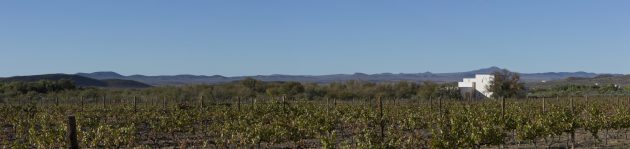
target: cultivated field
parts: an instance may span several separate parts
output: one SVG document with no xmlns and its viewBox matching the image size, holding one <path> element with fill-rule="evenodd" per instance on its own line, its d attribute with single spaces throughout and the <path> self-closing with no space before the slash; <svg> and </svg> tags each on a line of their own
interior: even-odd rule
<svg viewBox="0 0 630 149">
<path fill-rule="evenodd" d="M 627 132 L 630 125 L 630 103 L 627 97 L 567 97 L 561 98 L 506 100 L 503 109 L 501 100 L 467 101 L 443 100 L 403 100 L 381 99 L 342 101 L 311 101 L 301 100 L 283 101 L 278 99 L 188 100 L 190 102 L 179 102 L 172 100 L 130 100 L 98 99 L 64 101 L 54 100 L 14 103 L 3 103 L 0 107 L 0 148 L 64 148 L 69 146 L 68 131 L 68 116 L 73 114 L 76 118 L 78 144 L 83 148 L 301 148 L 493 148 L 501 147 L 510 148 L 565 148 L 573 146 L 577 148 L 624 148 L 630 145 Z"/>
</svg>

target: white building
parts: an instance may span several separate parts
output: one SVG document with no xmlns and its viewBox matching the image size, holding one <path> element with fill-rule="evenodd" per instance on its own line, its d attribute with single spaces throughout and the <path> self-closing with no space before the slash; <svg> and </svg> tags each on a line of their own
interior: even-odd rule
<svg viewBox="0 0 630 149">
<path fill-rule="evenodd" d="M 464 98 L 469 99 L 473 98 L 474 99 L 486 98 L 490 98 L 492 94 L 493 93 L 488 90 L 488 87 L 493 79 L 494 79 L 494 76 L 489 74 L 478 74 L 473 78 L 464 78 L 462 82 L 458 82 L 458 86 L 462 95 Z"/>
</svg>

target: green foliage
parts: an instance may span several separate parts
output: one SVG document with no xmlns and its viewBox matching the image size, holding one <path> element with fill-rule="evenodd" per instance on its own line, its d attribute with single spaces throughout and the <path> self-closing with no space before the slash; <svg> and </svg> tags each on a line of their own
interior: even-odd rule
<svg viewBox="0 0 630 149">
<path fill-rule="evenodd" d="M 593 95 L 622 94 L 626 94 L 630 91 L 630 87 L 622 88 L 613 84 L 593 85 L 578 85 L 570 84 L 568 85 L 561 85 L 555 86 L 548 88 L 537 88 L 530 91 L 532 96 L 560 96 Z"/>
<path fill-rule="evenodd" d="M 0 89 L 2 93 L 13 92 L 21 94 L 26 94 L 30 92 L 41 93 L 43 94 L 51 92 L 57 92 L 67 90 L 71 90 L 76 89 L 76 87 L 72 81 L 66 79 L 63 79 L 55 81 L 47 80 L 39 80 L 41 81 L 27 83 L 23 82 L 14 82 L 4 83 L 0 82 Z"/>
<path fill-rule="evenodd" d="M 493 76 L 494 74 L 494 78 L 495 79 L 491 80 L 490 85 L 486 88 L 490 89 L 488 90 L 494 93 L 491 95 L 495 98 L 506 98 L 517 97 L 524 94 L 523 89 L 524 91 L 524 84 L 520 82 L 520 76 L 518 73 L 507 71 L 509 70 L 504 69 L 503 70 L 492 73 Z"/>
<path fill-rule="evenodd" d="M 536 102 L 521 100 L 508 100 L 505 118 L 501 118 L 499 102 L 488 100 L 471 103 L 454 100 L 444 100 L 440 111 L 432 111 L 428 102 L 406 102 L 402 104 L 385 103 L 383 107 L 383 117 L 380 117 L 380 110 L 367 103 L 345 103 L 332 107 L 318 101 L 280 102 L 273 100 L 261 101 L 256 104 L 241 104 L 242 108 L 236 108 L 234 103 L 208 103 L 204 108 L 187 106 L 184 99 L 170 104 L 164 109 L 159 105 L 147 105 L 139 106 L 137 111 L 127 104 L 113 104 L 104 109 L 100 104 L 88 104 L 83 107 L 75 103 L 57 105 L 33 104 L 0 105 L 0 126 L 5 126 L 0 137 L 15 138 L 0 142 L 2 148 L 62 148 L 67 146 L 66 135 L 66 117 L 68 113 L 75 113 L 79 132 L 78 137 L 81 147 L 88 148 L 131 148 L 143 146 L 153 148 L 168 148 L 187 140 L 194 142 L 190 147 L 217 148 L 279 148 L 283 147 L 296 148 L 479 148 L 510 144 L 509 140 L 535 142 L 550 138 L 566 136 L 582 129 L 593 135 L 593 140 L 602 141 L 608 136 L 600 133 L 609 130 L 621 131 L 630 128 L 630 111 L 625 104 L 617 104 L 614 98 L 593 97 L 592 101 L 577 101 L 572 108 L 567 100 L 558 100 L 548 101 L 547 111 L 539 110 L 541 102 Z M 112 94 L 107 97 L 117 97 L 121 95 Z M 118 91 L 119 94 L 128 94 L 124 91 Z"/>
<path fill-rule="evenodd" d="M 456 98 L 460 97 L 457 87 L 452 84 L 438 84 L 431 82 L 418 83 L 403 81 L 398 82 L 376 83 L 355 80 L 325 84 L 290 82 L 265 82 L 246 77 L 244 80 L 221 84 L 188 85 L 184 86 L 163 86 L 140 89 L 113 89 L 91 88 L 81 88 L 77 87 L 69 80 L 50 81 L 44 80 L 38 82 L 28 83 L 20 82 L 0 83 L 0 98 L 16 100 L 32 99 L 72 97 L 77 98 L 82 97 L 89 98 L 89 101 L 94 101 L 101 97 L 111 95 L 120 98 L 125 98 L 136 97 L 148 99 L 159 99 L 166 98 L 183 99 L 188 100 L 202 96 L 206 99 L 227 101 L 239 98 L 247 100 L 252 99 L 279 98 L 283 97 L 288 100 L 324 100 L 328 99 L 345 100 L 355 100 L 374 99 L 378 97 L 388 99 L 417 99 L 421 98 L 428 99 L 429 97 Z"/>
<path fill-rule="evenodd" d="M 424 98 L 436 97 L 437 96 L 438 88 L 439 90 L 439 85 L 435 83 L 429 81 L 425 81 L 422 86 L 421 86 L 419 91 L 418 92 L 419 96 L 423 97 Z"/>
</svg>

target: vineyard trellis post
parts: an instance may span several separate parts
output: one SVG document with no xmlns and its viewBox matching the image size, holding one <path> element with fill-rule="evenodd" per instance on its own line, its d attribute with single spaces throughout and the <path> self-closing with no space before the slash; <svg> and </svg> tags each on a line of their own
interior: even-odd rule
<svg viewBox="0 0 630 149">
<path fill-rule="evenodd" d="M 574 113 L 574 101 L 573 97 L 570 97 L 570 106 L 572 114 Z"/>
<path fill-rule="evenodd" d="M 211 101 L 209 101 L 210 105 L 216 105 L 217 104 L 217 100 L 215 96 L 211 95 L 209 100 Z"/>
<path fill-rule="evenodd" d="M 546 104 L 545 97 L 542 97 L 542 112 L 545 113 L 546 111 Z"/>
<path fill-rule="evenodd" d="M 466 101 L 466 106 L 470 107 L 470 104 L 472 104 L 472 100 L 471 99 L 467 99 L 463 97 L 462 98 L 464 99 L 461 99 Z"/>
<path fill-rule="evenodd" d="M 166 96 L 163 96 L 163 101 L 162 108 L 165 112 L 166 110 L 167 103 Z"/>
<path fill-rule="evenodd" d="M 68 116 L 68 137 L 70 145 L 69 148 L 72 149 L 78 149 L 79 147 L 77 137 L 77 128 L 75 116 Z"/>
<path fill-rule="evenodd" d="M 84 109 L 84 97 L 82 96 L 80 96 L 81 107 L 81 111 L 85 110 Z"/>
<path fill-rule="evenodd" d="M 284 95 L 281 97 L 282 103 L 285 103 L 285 100 L 286 96 Z"/>
<path fill-rule="evenodd" d="M 102 108 L 105 109 L 106 107 L 106 100 L 105 102 L 106 98 L 104 94 L 102 97 Z"/>
<path fill-rule="evenodd" d="M 383 116 L 384 118 L 383 111 L 383 105 L 382 98 L 380 97 L 378 97 L 378 105 L 379 113 L 380 137 L 380 144 L 382 148 L 385 142 L 385 135 L 384 131 L 385 127 L 384 125 L 384 121 Z"/>
<path fill-rule="evenodd" d="M 133 96 L 133 106 L 134 112 L 137 112 L 137 100 L 136 96 Z"/>
<path fill-rule="evenodd" d="M 621 105 L 620 99 L 618 95 L 614 96 L 616 97 L 616 101 L 617 105 Z"/>
<path fill-rule="evenodd" d="M 505 114 L 505 97 L 501 97 L 501 119 L 504 120 Z"/>
<path fill-rule="evenodd" d="M 203 95 L 201 95 L 199 99 L 200 108 L 203 109 L 204 107 L 204 106 L 203 103 L 204 105 L 203 99 Z"/>
<path fill-rule="evenodd" d="M 396 106 L 396 98 L 392 98 L 393 105 Z"/>
<path fill-rule="evenodd" d="M 328 97 L 324 98 L 326 99 L 326 106 L 325 104 L 326 108 L 328 108 L 330 107 L 329 101 L 329 98 Z"/>
<path fill-rule="evenodd" d="M 575 147 L 576 142 L 575 141 L 575 131 L 577 130 L 573 129 L 570 134 L 571 147 L 570 148 L 574 149 Z M 570 100 L 571 108 L 570 106 L 571 110 L 571 114 L 575 122 L 575 108 L 574 103 L 575 105 L 574 101 L 575 102 L 573 97 L 571 97 Z M 588 100 L 588 96 L 586 96 L 587 102 Z"/>
<path fill-rule="evenodd" d="M 240 97 L 236 97 L 237 99 L 237 110 L 240 111 L 241 109 L 241 101 Z"/>
<path fill-rule="evenodd" d="M 569 148 L 574 149 L 575 149 L 576 142 L 575 139 L 575 130 L 573 130 L 570 135 L 572 135 L 570 137 L 571 143 L 571 147 Z"/>
<path fill-rule="evenodd" d="M 432 96 L 429 96 L 429 103 L 430 111 L 433 111 L 433 105 L 432 102 L 433 104 Z"/>
<path fill-rule="evenodd" d="M 438 108 L 440 117 L 443 117 L 442 100 L 442 97 L 438 97 Z"/>
<path fill-rule="evenodd" d="M 558 95 L 556 95 L 556 102 L 557 104 L 560 100 Z"/>
<path fill-rule="evenodd" d="M 286 95 L 282 95 L 281 98 L 282 102 L 281 100 L 282 107 L 284 110 L 286 106 L 285 97 L 286 99 Z M 240 98 L 239 100 L 239 112 L 240 110 Z"/>
<path fill-rule="evenodd" d="M 585 97 L 585 104 L 588 105 L 589 101 L 589 96 L 587 94 Z"/>
</svg>

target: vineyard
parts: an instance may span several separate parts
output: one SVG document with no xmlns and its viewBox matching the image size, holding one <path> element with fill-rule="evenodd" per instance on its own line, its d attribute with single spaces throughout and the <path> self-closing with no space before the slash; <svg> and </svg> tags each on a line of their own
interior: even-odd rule
<svg viewBox="0 0 630 149">
<path fill-rule="evenodd" d="M 431 99 L 400 100 L 388 99 L 325 100 L 321 101 L 299 100 L 285 100 L 281 98 L 216 100 L 201 98 L 184 102 L 167 99 L 151 99 L 129 98 L 125 100 L 104 98 L 64 100 L 55 99 L 26 102 L 12 102 L 0 104 L 0 148 L 64 148 L 69 146 L 68 131 L 68 115 L 76 116 L 78 145 L 83 148 L 129 148 L 133 147 L 148 148 L 170 147 L 179 148 L 459 148 L 492 148 L 501 147 L 516 148 L 555 147 L 562 148 L 621 147 L 630 145 L 628 139 L 628 131 L 630 127 L 630 97 L 566 97 L 564 98 L 552 98 L 493 100 L 471 101 Z"/>
</svg>

